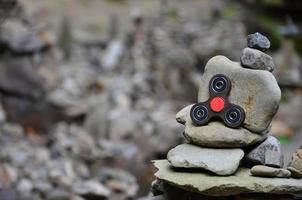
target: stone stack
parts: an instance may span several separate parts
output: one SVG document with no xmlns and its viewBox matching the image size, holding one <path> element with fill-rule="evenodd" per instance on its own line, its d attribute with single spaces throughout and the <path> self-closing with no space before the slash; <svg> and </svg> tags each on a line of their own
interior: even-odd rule
<svg viewBox="0 0 302 200">
<path fill-rule="evenodd" d="M 264 53 L 270 46 L 270 41 L 264 36 L 259 33 L 248 35 L 248 47 L 244 49 L 241 58 L 241 63 L 234 62 L 223 56 L 216 56 L 208 61 L 201 79 L 198 98 L 198 102 L 209 102 L 207 113 L 214 113 L 218 116 L 224 116 L 224 120 L 208 115 L 209 121 L 204 124 L 197 124 L 192 114 L 195 105 L 189 105 L 177 113 L 176 120 L 185 126 L 184 135 L 189 143 L 179 145 L 168 152 L 167 160 L 155 161 L 155 165 L 158 171 L 155 175 L 162 186 L 163 199 L 184 199 L 197 198 L 216 199 L 232 199 L 237 198 L 246 199 L 240 195 L 256 193 L 259 198 L 267 199 L 261 195 L 265 193 L 271 198 L 279 199 L 272 194 L 279 194 L 290 195 L 289 199 L 295 198 L 292 194 L 302 193 L 301 166 L 301 151 L 297 151 L 288 169 L 283 168 L 283 156 L 280 144 L 276 138 L 270 135 L 271 122 L 278 109 L 281 98 L 281 91 L 273 74 L 274 64 L 272 58 Z M 217 75 L 227 77 L 230 81 L 230 88 L 227 99 L 222 98 L 221 108 L 212 107 L 213 99 L 220 97 L 211 92 L 214 83 L 213 79 Z M 225 122 L 229 105 L 238 105 L 244 112 L 243 119 L 240 126 L 232 127 Z"/>
</svg>

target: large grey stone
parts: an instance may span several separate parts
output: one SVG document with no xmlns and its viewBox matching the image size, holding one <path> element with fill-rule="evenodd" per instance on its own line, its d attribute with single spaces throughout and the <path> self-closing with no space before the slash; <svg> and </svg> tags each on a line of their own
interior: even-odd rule
<svg viewBox="0 0 302 200">
<path fill-rule="evenodd" d="M 246 161 L 251 163 L 252 164 L 260 164 L 275 167 L 283 167 L 284 161 L 280 143 L 276 138 L 272 136 L 268 136 L 267 139 L 258 146 L 251 150 L 245 157 Z"/>
<path fill-rule="evenodd" d="M 200 147 L 190 144 L 182 144 L 172 149 L 168 153 L 167 158 L 173 167 L 180 168 L 189 168 L 202 169 L 207 170 L 219 175 L 230 175 L 234 173 L 237 169 L 244 154 L 243 150 L 239 149 L 222 149 L 204 148 Z"/>
<path fill-rule="evenodd" d="M 258 70 L 266 70 L 272 72 L 274 69 L 274 63 L 272 57 L 256 49 L 246 48 L 243 51 L 243 52 L 240 59 L 241 61 L 241 63 L 244 67 L 253 69 Z"/>
<path fill-rule="evenodd" d="M 172 170 L 170 163 L 166 160 L 158 160 L 153 163 L 158 170 L 155 174 L 156 178 L 157 178 L 176 187 L 181 188 L 187 191 L 196 192 L 200 194 L 211 196 L 225 196 L 236 195 L 246 193 L 258 193 L 283 194 L 302 194 L 302 180 L 290 178 L 286 179 L 282 178 L 268 178 L 251 176 L 249 169 L 243 168 L 239 168 L 238 170 L 234 175 L 225 177 L 209 175 L 210 174 L 202 173 L 183 172 Z"/>
<path fill-rule="evenodd" d="M 230 147 L 234 148 L 237 147 L 242 147 L 262 142 L 266 137 L 266 135 L 262 135 L 254 133 L 244 128 L 235 129 L 229 128 L 220 122 L 211 122 L 206 126 L 195 126 L 192 121 L 190 117 L 190 110 L 192 106 L 191 105 L 184 108 L 176 114 L 176 119 L 180 124 L 185 124 L 185 129 L 184 134 L 187 140 L 195 144 L 207 147 L 220 147 L 218 148 Z"/>
<path fill-rule="evenodd" d="M 259 133 L 266 133 L 270 126 L 271 121 L 278 109 L 281 98 L 281 91 L 274 76 L 270 72 L 262 70 L 255 70 L 244 68 L 238 63 L 234 62 L 223 56 L 216 56 L 210 59 L 206 65 L 204 73 L 201 80 L 198 98 L 198 102 L 203 102 L 209 99 L 209 82 L 212 77 L 217 74 L 223 74 L 230 78 L 232 86 L 229 96 L 230 102 L 239 105 L 245 110 L 246 116 L 243 126 L 251 131 Z"/>
<path fill-rule="evenodd" d="M 290 171 L 286 169 L 270 167 L 262 165 L 257 165 L 252 168 L 251 169 L 251 173 L 253 176 L 268 177 L 274 177 L 283 178 L 287 178 L 291 176 L 291 172 Z"/>
</svg>

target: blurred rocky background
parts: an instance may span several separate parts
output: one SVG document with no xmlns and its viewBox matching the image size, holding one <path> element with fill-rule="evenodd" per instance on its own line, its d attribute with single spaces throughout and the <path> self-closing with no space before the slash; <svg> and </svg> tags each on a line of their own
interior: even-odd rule
<svg viewBox="0 0 302 200">
<path fill-rule="evenodd" d="M 287 164 L 294 151 L 302 145 L 302 37 L 301 33 L 302 17 L 302 2 L 298 0 L 247 0 L 243 1 L 227 0 L 55 0 L 48 1 L 34 0 L 19 1 L 14 0 L 0 0 L 0 200 L 93 200 L 97 199 L 112 200 L 129 200 L 134 199 L 147 200 L 154 170 L 151 166 L 151 160 L 165 158 L 167 151 L 182 142 L 182 127 L 175 122 L 175 113 L 186 104 L 195 103 L 200 76 L 208 59 L 217 54 L 223 54 L 235 61 L 239 61 L 241 52 L 246 45 L 246 35 L 258 31 L 268 36 L 272 43 L 272 50 L 268 53 L 273 57 L 276 67 L 275 73 L 283 93 L 282 102 L 271 132 L 282 142 Z"/>
</svg>

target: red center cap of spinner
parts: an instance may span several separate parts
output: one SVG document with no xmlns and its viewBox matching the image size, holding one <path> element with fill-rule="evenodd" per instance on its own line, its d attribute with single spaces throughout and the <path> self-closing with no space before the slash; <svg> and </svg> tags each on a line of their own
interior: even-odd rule
<svg viewBox="0 0 302 200">
<path fill-rule="evenodd" d="M 219 97 L 217 97 L 213 98 L 210 102 L 210 105 L 211 109 L 215 112 L 219 112 L 223 110 L 225 105 L 225 102 L 223 98 Z"/>
</svg>

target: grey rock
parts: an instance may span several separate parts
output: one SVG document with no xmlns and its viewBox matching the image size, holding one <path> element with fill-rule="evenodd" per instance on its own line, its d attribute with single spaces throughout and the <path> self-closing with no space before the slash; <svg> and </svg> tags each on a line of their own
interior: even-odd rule
<svg viewBox="0 0 302 200">
<path fill-rule="evenodd" d="M 2 124 L 6 121 L 7 115 L 6 117 L 6 113 L 2 104 L 0 104 L 0 124 Z"/>
<path fill-rule="evenodd" d="M 154 162 L 155 167 L 159 170 L 155 173 L 155 177 L 165 182 L 187 191 L 196 192 L 200 194 L 211 196 L 225 196 L 236 195 L 244 193 L 256 193 L 285 194 L 302 194 L 302 184 L 301 180 L 291 178 L 285 179 L 273 178 L 275 179 L 261 177 L 251 176 L 250 169 L 244 168 L 239 168 L 235 174 L 231 176 L 222 177 L 220 176 L 212 176 L 205 173 L 201 173 L 183 172 L 172 170 L 170 163 L 166 160 L 158 160 Z"/>
<path fill-rule="evenodd" d="M 50 200 L 69 200 L 71 195 L 69 194 L 70 193 L 62 189 L 56 189 L 52 190 L 49 194 L 48 192 L 47 199 Z"/>
<path fill-rule="evenodd" d="M 110 190 L 96 180 L 87 180 L 89 181 L 81 182 L 74 184 L 74 188 L 73 189 L 75 193 L 76 194 L 85 198 L 90 199 L 94 198 L 95 199 L 101 199 L 99 200 L 106 199 L 110 194 Z"/>
<path fill-rule="evenodd" d="M 168 200 L 164 195 L 154 196 L 147 195 L 149 196 L 139 198 L 136 200 Z"/>
<path fill-rule="evenodd" d="M 288 166 L 290 167 L 286 168 L 291 172 L 291 176 L 294 178 L 302 178 L 302 173 L 298 170 L 293 167 Z"/>
<path fill-rule="evenodd" d="M 270 128 L 270 124 L 273 117 L 276 113 L 278 109 L 281 98 L 281 91 L 275 78 L 270 72 L 262 70 L 255 70 L 244 68 L 238 63 L 230 61 L 229 59 L 223 56 L 215 56 L 207 62 L 205 69 L 200 85 L 198 98 L 198 102 L 203 102 L 209 99 L 209 82 L 212 77 L 217 74 L 223 74 L 230 78 L 232 84 L 232 88 L 229 95 L 229 99 L 231 103 L 241 106 L 245 110 L 246 116 L 243 126 L 253 132 L 261 134 L 262 133 L 266 133 Z"/>
<path fill-rule="evenodd" d="M 203 169 L 214 173 L 220 175 L 230 175 L 234 173 L 237 169 L 244 154 L 243 150 L 239 149 L 218 149 L 204 148 L 189 144 L 181 144 L 168 152 L 167 158 L 173 167 L 180 168 L 188 168 Z"/>
<path fill-rule="evenodd" d="M 165 186 L 165 196 L 167 200 L 176 200 L 174 199 L 181 200 L 203 200 L 233 200 L 235 199 L 234 196 L 220 197 L 222 196 L 216 197 L 203 195 L 196 192 L 187 191 L 181 188 L 179 188 L 167 183 L 167 184 L 163 185 Z"/>
<path fill-rule="evenodd" d="M 275 167 L 283 167 L 284 162 L 283 155 L 281 148 L 281 144 L 279 142 L 276 138 L 272 136 L 268 136 L 266 140 L 259 145 L 253 149 L 246 155 L 245 160 L 253 164 L 260 164 Z"/>
<path fill-rule="evenodd" d="M 141 115 L 138 114 L 140 113 L 135 112 L 131 112 L 130 113 L 128 109 L 113 109 L 108 113 L 109 117 L 108 121 L 110 125 L 108 128 L 108 134 L 110 137 L 110 139 L 117 140 L 121 140 L 125 138 L 129 138 L 133 137 L 134 134 L 139 132 L 138 127 L 138 123 L 136 122 L 140 119 Z"/>
<path fill-rule="evenodd" d="M 278 80 L 279 84 L 283 84 L 287 86 L 292 86 L 301 87 L 302 83 L 301 64 L 301 57 L 295 48 L 295 45 L 294 41 L 290 40 L 285 40 L 282 44 L 280 50 L 277 51 L 274 55 L 274 60 L 277 67 L 274 73 Z"/>
<path fill-rule="evenodd" d="M 184 139 L 181 133 L 183 132 L 183 126 L 175 122 L 173 118 L 175 114 L 172 110 L 167 108 L 172 106 L 170 105 L 172 104 L 163 103 L 162 101 L 162 104 L 155 112 L 151 113 L 151 118 L 155 125 L 155 128 L 154 133 L 156 133 L 156 135 L 152 136 L 151 140 L 152 148 L 153 146 L 155 152 L 158 153 L 166 152 L 173 147 L 177 145 Z"/>
<path fill-rule="evenodd" d="M 22 54 L 24 55 L 37 53 L 48 49 L 49 45 L 49 43 L 42 39 L 37 32 L 34 31 L 29 29 L 29 27 L 26 27 L 24 23 L 20 22 L 23 20 L 9 20 L 8 23 L 5 23 L 2 29 L 3 29 L 3 33 L 0 37 L 0 41 L 1 43 L 6 45 L 7 49 L 16 54 Z"/>
<path fill-rule="evenodd" d="M 118 190 L 118 191 L 123 193 L 128 197 L 134 197 L 136 194 L 138 190 L 138 186 L 136 178 L 132 175 L 125 171 L 117 169 L 107 168 L 102 168 L 98 173 L 99 181 L 107 186 L 113 190 Z"/>
<path fill-rule="evenodd" d="M 73 163 L 70 159 L 66 159 L 60 158 L 61 159 L 56 159 L 51 161 L 49 164 L 49 179 L 53 184 L 57 185 L 62 188 L 69 188 L 72 186 L 75 179 L 75 174 L 73 170 Z"/>
<path fill-rule="evenodd" d="M 187 48 L 178 47 L 174 47 L 169 51 L 166 52 L 166 59 L 164 59 L 166 62 L 167 66 L 169 66 L 174 67 L 179 69 L 188 68 L 192 68 L 194 64 L 195 60 L 194 59 L 193 53 Z"/>
<path fill-rule="evenodd" d="M 250 169 L 252 175 L 254 176 L 267 177 L 285 178 L 287 178 L 291 176 L 291 172 L 290 171 L 286 169 L 270 167 L 262 165 L 257 165 Z"/>
<path fill-rule="evenodd" d="M 77 177 L 86 178 L 90 177 L 91 173 L 90 175 L 90 171 L 87 165 L 83 162 L 77 162 L 77 164 L 73 167 L 76 169 L 74 169 L 77 176 Z"/>
<path fill-rule="evenodd" d="M 262 135 L 254 133 L 244 128 L 235 129 L 229 128 L 220 122 L 211 122 L 206 126 L 195 126 L 191 120 L 190 115 L 190 110 L 193 105 L 191 105 L 184 108 L 176 114 L 176 120 L 180 123 L 185 124 L 185 129 L 184 134 L 187 140 L 192 143 L 203 146 L 208 147 L 216 147 L 220 148 L 229 147 L 235 148 L 236 147 L 242 147 L 262 142 L 266 137 L 266 135 Z"/>
<path fill-rule="evenodd" d="M 275 68 L 274 63 L 272 57 L 256 49 L 246 48 L 243 51 L 243 52 L 240 59 L 241 61 L 241 63 L 244 67 L 253 69 L 258 70 L 266 70 L 272 72 L 274 69 Z"/>
<path fill-rule="evenodd" d="M 36 33 L 32 33 L 25 35 L 14 38 L 10 39 L 12 40 L 7 40 L 8 47 L 15 53 L 18 54 L 31 54 L 40 52 L 46 50 L 49 46 L 49 45 L 43 42 Z"/>
<path fill-rule="evenodd" d="M 29 179 L 23 178 L 25 179 L 21 179 L 18 184 L 17 186 L 17 190 L 23 195 L 28 197 L 31 193 L 31 192 L 33 189 L 33 185 L 32 181 L 29 180 Z"/>
<path fill-rule="evenodd" d="M 86 200 L 80 196 L 71 196 L 73 197 L 69 200 Z"/>
<path fill-rule="evenodd" d="M 13 94 L 18 96 L 19 95 L 23 97 L 36 98 L 40 97 L 45 92 L 46 88 L 46 84 L 44 79 L 35 69 L 29 58 L 23 57 L 17 58 L 9 57 L 6 59 L 4 63 L 1 63 L 0 74 L 0 88 L 5 91 Z"/>
<path fill-rule="evenodd" d="M 302 149 L 298 149 L 293 155 L 292 157 L 292 161 L 290 162 L 289 167 L 293 168 L 300 172 L 301 175 L 302 173 Z"/>
<path fill-rule="evenodd" d="M 52 185 L 48 182 L 40 180 L 38 180 L 34 182 L 34 189 L 40 193 L 44 195 L 48 194 L 53 188 Z"/>
<path fill-rule="evenodd" d="M 6 134 L 12 136 L 16 138 L 23 138 L 24 135 L 23 128 L 21 125 L 12 123 L 5 123 L 1 126 L 1 130 L 2 134 Z"/>
<path fill-rule="evenodd" d="M 4 164 L 1 164 L 0 169 L 2 172 L 3 173 L 5 174 L 8 179 L 9 183 L 16 183 L 20 177 L 19 171 L 17 167 L 15 167 L 12 165 L 6 163 L 2 163 Z"/>
<path fill-rule="evenodd" d="M 164 182 L 158 179 L 154 180 L 151 184 L 151 191 L 154 196 L 158 196 L 163 194 L 164 192 Z"/>
<path fill-rule="evenodd" d="M 263 51 L 264 51 L 270 48 L 270 43 L 269 39 L 265 36 L 258 32 L 256 32 L 256 33 L 248 35 L 247 42 L 247 46 L 251 48 L 257 49 Z"/>
<path fill-rule="evenodd" d="M 108 125 L 108 112 L 109 108 L 105 102 L 102 107 L 98 107 L 93 109 L 91 112 L 89 112 L 84 125 L 88 133 L 95 135 L 97 137 L 101 138 L 105 138 L 107 137 Z"/>
<path fill-rule="evenodd" d="M 130 142 L 114 142 L 116 141 L 101 139 L 103 140 L 99 140 L 99 145 L 102 150 L 106 156 L 113 157 L 121 156 L 129 159 L 129 158 L 133 158 L 138 154 L 139 150 L 137 146 Z"/>
<path fill-rule="evenodd" d="M 243 194 L 236 196 L 236 200 L 297 200 L 296 196 L 294 195 L 284 194 L 282 195 L 278 194 L 274 194 L 264 193 L 262 194 Z"/>
<path fill-rule="evenodd" d="M 5 8 L 10 8 L 10 9 L 17 5 L 18 5 L 18 1 L 16 0 L 1 0 L 0 2 L 1 6 L 5 6 Z"/>
<path fill-rule="evenodd" d="M 124 49 L 124 45 L 121 41 L 117 40 L 112 40 L 108 45 L 108 47 L 104 53 L 103 57 L 102 58 L 102 64 L 105 70 L 110 71 L 114 69 L 114 68 L 118 63 L 123 53 Z"/>
<path fill-rule="evenodd" d="M 205 58 L 214 55 L 218 52 L 222 52 L 233 59 L 237 58 L 240 53 L 240 49 L 244 48 L 244 44 L 246 39 L 246 33 L 245 26 L 240 22 L 226 22 L 225 20 L 221 20 L 216 23 L 212 26 L 208 27 L 203 23 L 201 30 L 200 28 L 198 32 L 198 37 L 193 41 L 192 46 L 194 53 L 201 57 Z M 236 24 L 236 30 L 232 27 Z"/>
</svg>

